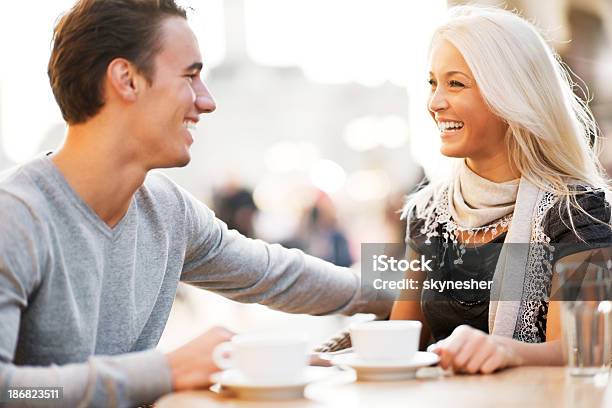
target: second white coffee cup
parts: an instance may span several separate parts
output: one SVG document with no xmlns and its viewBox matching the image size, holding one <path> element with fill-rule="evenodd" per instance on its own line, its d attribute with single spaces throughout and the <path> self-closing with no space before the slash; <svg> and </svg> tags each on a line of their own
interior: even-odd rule
<svg viewBox="0 0 612 408">
<path fill-rule="evenodd" d="M 231 341 L 219 344 L 213 351 L 213 360 L 217 366 L 223 369 L 237 369 L 245 379 L 253 383 L 264 384 L 284 383 L 300 379 L 308 362 L 308 344 L 306 340 L 299 338 L 290 338 L 261 334 L 246 334 L 233 336 Z"/>
<path fill-rule="evenodd" d="M 393 320 L 389 321 L 373 321 L 355 324 L 350 327 L 350 335 L 353 348 L 358 357 L 365 360 L 374 361 L 405 360 L 411 359 L 418 351 L 420 335 L 422 325 L 420 321 L 406 320 Z"/>
</svg>

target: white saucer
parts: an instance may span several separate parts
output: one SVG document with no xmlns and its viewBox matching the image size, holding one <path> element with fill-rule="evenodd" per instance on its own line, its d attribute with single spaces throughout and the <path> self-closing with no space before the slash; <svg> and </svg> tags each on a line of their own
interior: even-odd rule
<svg viewBox="0 0 612 408">
<path fill-rule="evenodd" d="M 253 400 L 273 400 L 294 399 L 303 397 L 304 389 L 308 384 L 322 379 L 333 373 L 335 369 L 320 367 L 306 367 L 302 376 L 296 380 L 277 383 L 258 383 L 247 380 L 238 370 L 232 369 L 216 373 L 211 376 L 212 381 L 219 384 L 224 392 L 228 391 L 239 398 Z"/>
<path fill-rule="evenodd" d="M 414 357 L 409 360 L 395 360 L 373 361 L 360 359 L 354 352 L 336 356 L 331 360 L 334 365 L 351 367 L 356 371 L 358 380 L 369 381 L 397 381 L 415 378 L 417 369 L 435 364 L 439 362 L 439 356 L 431 352 L 417 352 Z"/>
</svg>

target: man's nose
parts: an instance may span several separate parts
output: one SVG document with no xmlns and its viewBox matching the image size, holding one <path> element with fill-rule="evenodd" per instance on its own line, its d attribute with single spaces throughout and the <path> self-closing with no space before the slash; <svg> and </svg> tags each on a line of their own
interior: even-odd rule
<svg viewBox="0 0 612 408">
<path fill-rule="evenodd" d="M 445 96 L 443 92 L 438 89 L 434 91 L 431 95 L 429 100 L 428 107 L 431 112 L 437 112 L 448 108 L 448 103 Z"/>
<path fill-rule="evenodd" d="M 216 105 L 215 101 L 213 97 L 204 84 L 196 91 L 196 98 L 195 103 L 196 107 L 200 113 L 211 113 L 216 109 Z"/>
<path fill-rule="evenodd" d="M 216 104 L 212 96 L 213 95 L 207 94 L 209 95 L 200 95 L 196 97 L 196 106 L 198 110 L 201 113 L 209 113 L 213 112 L 216 108 Z"/>
</svg>

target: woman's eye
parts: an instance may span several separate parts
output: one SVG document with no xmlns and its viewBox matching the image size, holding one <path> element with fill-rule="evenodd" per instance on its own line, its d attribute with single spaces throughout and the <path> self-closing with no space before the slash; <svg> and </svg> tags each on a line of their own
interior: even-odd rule
<svg viewBox="0 0 612 408">
<path fill-rule="evenodd" d="M 433 87 L 433 86 L 437 85 L 436 84 L 435 80 L 431 79 L 429 79 L 428 82 L 429 85 Z"/>
<path fill-rule="evenodd" d="M 188 81 L 189 82 L 191 83 L 197 76 L 197 74 L 190 74 L 192 75 L 187 75 L 185 76 Z"/>
<path fill-rule="evenodd" d="M 464 87 L 464 84 L 460 82 L 455 80 L 451 80 L 449 83 L 450 86 L 453 87 Z"/>
</svg>

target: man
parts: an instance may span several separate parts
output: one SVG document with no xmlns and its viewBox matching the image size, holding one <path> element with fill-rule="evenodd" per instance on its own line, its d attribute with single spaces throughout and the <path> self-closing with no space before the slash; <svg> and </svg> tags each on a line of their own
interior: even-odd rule
<svg viewBox="0 0 612 408">
<path fill-rule="evenodd" d="M 187 24 L 184 11 L 171 0 L 81 0 L 57 23 L 48 71 L 53 92 L 68 125 L 67 138 L 61 149 L 50 156 L 43 156 L 6 174 L 0 184 L 0 387 L 6 399 L 6 389 L 22 386 L 64 386 L 61 406 L 125 406 L 151 402 L 167 392 L 205 387 L 216 368 L 211 360 L 211 350 L 233 334 L 217 327 L 168 355 L 154 350 L 167 320 L 179 279 L 241 302 L 257 302 L 287 312 L 316 314 L 370 312 L 385 315 L 391 303 L 385 300 L 367 305 L 368 293 L 361 293 L 356 274 L 293 250 L 245 238 L 215 218 L 213 213 L 174 183 L 151 169 L 186 165 L 190 160 L 189 148 L 193 141 L 189 128 L 199 120 L 200 114 L 215 111 L 215 102 L 200 78 L 202 62 L 195 37 Z"/>
</svg>

